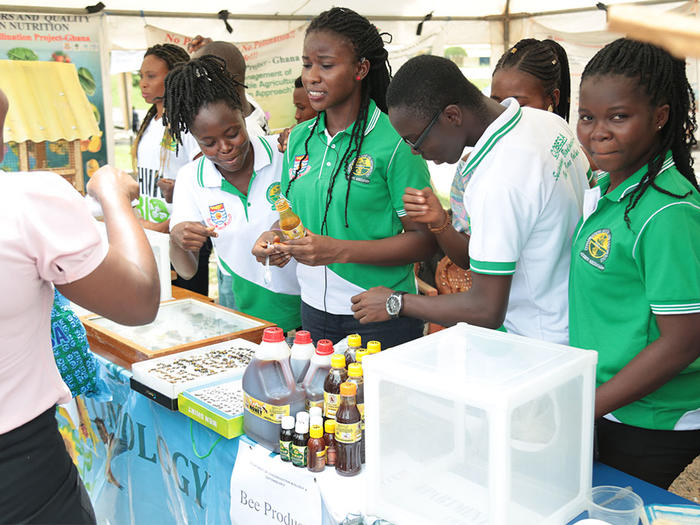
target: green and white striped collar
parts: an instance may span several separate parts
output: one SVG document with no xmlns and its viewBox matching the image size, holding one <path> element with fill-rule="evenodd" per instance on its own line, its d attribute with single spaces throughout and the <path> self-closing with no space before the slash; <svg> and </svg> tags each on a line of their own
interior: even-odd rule
<svg viewBox="0 0 700 525">
<path fill-rule="evenodd" d="M 504 112 L 489 125 L 477 142 L 462 172 L 462 176 L 466 176 L 475 170 L 480 163 L 499 141 L 504 136 L 513 129 L 522 118 L 522 111 L 516 99 L 512 98 L 508 98 L 500 103 L 506 108 Z"/>
<path fill-rule="evenodd" d="M 643 176 L 648 172 L 648 163 L 631 175 L 622 183 L 613 190 L 608 193 L 606 191 L 610 184 L 609 173 L 605 172 L 599 175 L 597 185 L 601 187 L 601 191 L 608 200 L 619 202 L 639 185 Z M 670 149 L 666 154 L 664 161 L 659 171 L 659 174 L 676 165 L 675 164 Z"/>
<path fill-rule="evenodd" d="M 369 134 L 375 127 L 381 115 L 382 111 L 377 106 L 374 100 L 370 99 L 368 110 L 368 114 L 367 121 L 364 132 L 365 136 Z M 326 131 L 326 116 L 324 111 L 316 119 L 320 119 L 315 133 L 322 134 Z M 349 135 L 352 133 L 352 129 L 354 125 L 354 120 L 343 132 Z M 313 128 L 314 120 L 311 120 L 308 126 L 309 129 Z"/>
<path fill-rule="evenodd" d="M 272 163 L 274 153 L 272 147 L 264 137 L 256 136 L 250 136 L 250 142 L 253 149 L 254 157 L 254 172 L 258 172 L 268 166 Z M 207 162 L 207 158 L 203 157 L 198 161 L 197 170 L 197 182 L 200 187 L 221 187 L 222 176 L 212 161 Z M 210 164 L 209 168 L 205 168 L 206 164 Z"/>
</svg>

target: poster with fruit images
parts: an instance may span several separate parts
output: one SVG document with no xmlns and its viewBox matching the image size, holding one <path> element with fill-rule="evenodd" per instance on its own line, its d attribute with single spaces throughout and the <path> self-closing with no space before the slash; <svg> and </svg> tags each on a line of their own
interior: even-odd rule
<svg viewBox="0 0 700 525">
<path fill-rule="evenodd" d="M 103 71 L 105 67 L 102 32 L 104 15 L 76 15 L 6 12 L 0 12 L 0 60 L 56 61 L 75 64 L 80 85 L 87 97 L 100 129 L 100 133 L 81 141 L 81 150 L 83 173 L 86 182 L 98 167 L 107 163 L 105 104 L 103 84 Z M 47 168 L 62 168 L 69 164 L 68 144 L 65 140 L 47 144 L 46 153 Z M 14 143 L 5 144 L 5 157 L 0 168 L 7 171 L 18 171 L 18 145 Z M 36 160 L 30 147 L 30 169 L 36 168 Z"/>
</svg>

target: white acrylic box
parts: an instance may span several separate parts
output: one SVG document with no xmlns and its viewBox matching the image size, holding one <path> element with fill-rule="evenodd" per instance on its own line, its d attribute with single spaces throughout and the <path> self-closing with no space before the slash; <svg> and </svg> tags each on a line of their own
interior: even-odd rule
<svg viewBox="0 0 700 525">
<path fill-rule="evenodd" d="M 472 525 L 558 525 L 570 521 L 586 508 L 586 498 L 591 486 L 596 353 L 462 324 L 364 358 L 366 436 L 367 512 L 396 523 L 426 524 L 443 523 Z"/>
</svg>

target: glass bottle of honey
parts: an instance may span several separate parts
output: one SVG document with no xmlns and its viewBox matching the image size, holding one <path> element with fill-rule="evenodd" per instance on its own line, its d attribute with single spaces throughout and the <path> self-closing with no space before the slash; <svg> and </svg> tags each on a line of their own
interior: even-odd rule
<svg viewBox="0 0 700 525">
<path fill-rule="evenodd" d="M 281 198 L 275 202 L 275 206 L 280 215 L 279 224 L 281 230 L 285 235 L 287 239 L 298 239 L 304 237 L 305 233 L 305 230 L 300 218 L 292 210 L 288 200 Z"/>
<path fill-rule="evenodd" d="M 340 405 L 336 414 L 335 440 L 337 449 L 336 464 L 336 471 L 342 476 L 352 476 L 358 474 L 361 469 L 361 442 L 362 438 L 360 425 L 361 417 L 355 400 L 356 388 L 355 383 L 343 382 L 340 387 Z"/>
<path fill-rule="evenodd" d="M 343 354 L 334 354 L 331 358 L 331 368 L 324 382 L 324 416 L 327 418 L 335 419 L 335 415 L 339 405 L 340 399 L 340 385 L 347 380 L 347 371 L 345 368 L 345 358 Z"/>
</svg>

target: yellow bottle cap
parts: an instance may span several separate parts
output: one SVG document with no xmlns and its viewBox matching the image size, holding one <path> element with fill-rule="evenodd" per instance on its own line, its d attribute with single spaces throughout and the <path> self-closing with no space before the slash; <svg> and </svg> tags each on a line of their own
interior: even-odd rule
<svg viewBox="0 0 700 525">
<path fill-rule="evenodd" d="M 349 348 L 350 347 L 360 347 L 361 345 L 361 336 L 358 334 L 349 334 L 347 338 Z"/>
<path fill-rule="evenodd" d="M 347 382 L 345 382 L 340 385 L 340 394 L 343 396 L 353 396 L 355 395 L 357 390 L 357 386 L 353 383 Z"/>
<path fill-rule="evenodd" d="M 355 359 L 357 363 L 361 363 L 363 358 L 370 353 L 365 349 L 358 349 L 356 352 Z"/>
<path fill-rule="evenodd" d="M 343 354 L 333 354 L 331 358 L 331 366 L 334 368 L 345 368 L 346 364 L 345 357 Z"/>
<path fill-rule="evenodd" d="M 373 354 L 377 353 L 381 351 L 381 343 L 378 341 L 369 341 L 367 344 L 367 349 L 369 353 L 369 354 Z"/>
<path fill-rule="evenodd" d="M 312 425 L 310 428 L 310 437 L 313 438 L 321 438 L 323 435 L 323 428 L 319 425 Z"/>
<path fill-rule="evenodd" d="M 348 375 L 351 377 L 362 377 L 363 373 L 362 366 L 361 364 L 356 362 L 357 363 L 351 363 L 348 367 Z"/>
<path fill-rule="evenodd" d="M 334 434 L 335 433 L 335 429 L 336 421 L 332 419 L 327 419 L 324 424 L 325 432 L 330 434 Z"/>
</svg>

